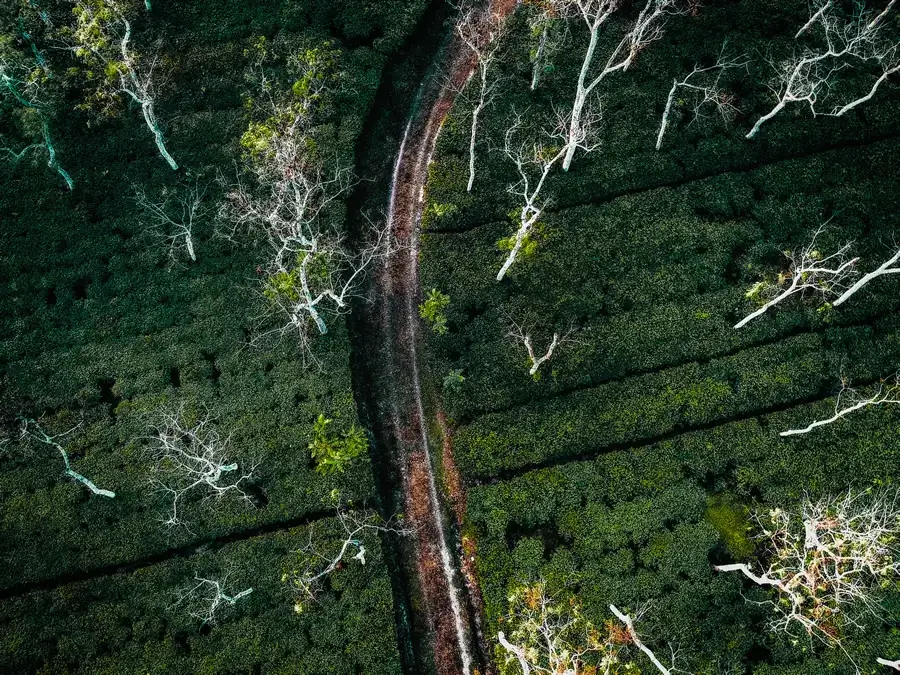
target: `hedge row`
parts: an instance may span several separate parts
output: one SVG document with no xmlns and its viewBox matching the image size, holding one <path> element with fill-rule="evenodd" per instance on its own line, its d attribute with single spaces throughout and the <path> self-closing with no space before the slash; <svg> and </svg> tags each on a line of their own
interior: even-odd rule
<svg viewBox="0 0 900 675">
<path fill-rule="evenodd" d="M 684 186 L 624 197 L 602 206 L 564 210 L 547 218 L 546 234 L 533 258 L 524 258 L 513 269 L 510 283 L 496 284 L 491 271 L 496 241 L 505 231 L 499 224 L 463 234 L 424 237 L 423 287 L 440 289 L 451 297 L 448 335 L 431 339 L 440 375 L 457 368 L 468 378 L 463 387 L 447 396 L 454 414 L 463 417 L 586 383 L 695 358 L 708 358 L 739 347 L 777 338 L 787 332 L 822 326 L 827 321 L 855 323 L 894 307 L 894 285 L 891 281 L 876 282 L 838 311 L 818 315 L 815 304 L 796 300 L 736 333 L 730 326 L 754 307 L 742 296 L 760 277 L 785 269 L 784 249 L 806 244 L 815 228 L 834 211 L 834 220 L 818 242 L 827 251 L 855 238 L 854 253 L 862 256 L 860 267 L 868 271 L 888 256 L 900 204 L 892 179 L 900 169 L 897 141 L 887 141 L 865 150 L 847 149 L 742 174 L 731 174 Z M 562 347 L 537 384 L 528 381 L 524 348 L 505 338 L 510 317 L 530 325 L 538 348 L 556 331 L 573 323 L 581 327 L 577 344 Z"/>
<path fill-rule="evenodd" d="M 806 334 L 704 363 L 694 363 L 549 399 L 536 401 L 504 411 L 484 415 L 456 431 L 454 446 L 460 468 L 467 478 L 488 478 L 502 471 L 509 471 L 550 460 L 555 461 L 639 441 L 772 408 L 793 405 L 833 390 L 841 373 L 858 381 L 872 381 L 892 373 L 900 362 L 900 335 L 897 318 L 889 317 L 865 328 L 834 328 L 819 334 Z"/>
<path fill-rule="evenodd" d="M 768 162 L 846 144 L 863 143 L 897 132 L 900 89 L 883 87 L 874 99 L 843 118 L 814 117 L 801 105 L 791 106 L 763 128 L 755 142 L 743 138 L 757 118 L 775 105 L 768 86 L 775 74 L 768 60 L 780 61 L 798 47 L 793 34 L 809 18 L 803 3 L 786 5 L 775 0 L 744 0 L 704 6 L 697 17 L 674 17 L 668 24 L 664 38 L 645 49 L 628 72 L 615 74 L 601 87 L 603 99 L 602 146 L 592 155 L 577 154 L 569 173 L 555 172 L 549 181 L 547 195 L 560 207 L 606 198 L 626 191 L 653 187 L 732 170 L 743 170 Z M 538 121 L 556 105 L 570 107 L 588 35 L 582 22 L 573 22 L 569 42 L 554 59 L 553 72 L 545 76 L 537 92 L 529 92 L 530 74 L 529 51 L 533 48 L 524 11 L 518 13 L 499 74 L 504 77 L 498 101 L 482 123 L 479 178 L 474 192 L 466 194 L 469 104 L 460 98 L 441 138 L 428 190 L 433 203 L 456 207 L 433 224 L 443 229 L 459 229 L 502 218 L 515 205 L 503 190 L 518 177 L 502 152 L 487 150 L 501 145 L 514 111 L 527 112 L 533 138 L 539 137 Z M 679 104 L 661 152 L 654 149 L 661 116 L 673 79 L 685 76 L 697 62 L 711 64 L 721 49 L 724 35 L 728 37 L 728 54 L 749 56 L 750 67 L 729 71 L 721 84 L 736 96 L 740 112 L 732 124 L 725 124 L 716 116 L 691 126 L 688 104 Z M 861 69 L 835 88 L 848 93 L 871 82 L 871 73 Z M 602 38 L 597 60 L 601 63 L 619 34 L 619 24 L 614 20 Z"/>
<path fill-rule="evenodd" d="M 136 571 L 37 592 L 0 602 L 0 661 L 4 673 L 248 673 L 255 672 L 352 674 L 361 672 L 388 675 L 400 671 L 390 585 L 377 536 L 363 536 L 367 564 L 350 561 L 329 576 L 316 603 L 307 602 L 300 613 L 294 611 L 295 600 L 280 578 L 300 563 L 296 551 L 309 543 L 309 528 L 298 528 L 231 544 L 187 558 L 176 558 Z M 227 579 L 223 590 L 232 596 L 249 587 L 253 592 L 230 607 L 223 602 L 214 624 L 205 626 L 189 615 L 190 604 L 175 605 L 179 593 L 195 585 L 195 575 L 220 581 Z M 314 524 L 313 543 L 324 555 L 336 554 L 345 533 L 338 523 L 332 519 Z"/>
<path fill-rule="evenodd" d="M 814 498 L 846 489 L 848 482 L 860 488 L 896 479 L 900 449 L 895 436 L 900 414 L 890 409 L 868 410 L 808 436 L 784 439 L 775 432 L 829 412 L 830 401 L 814 405 L 679 436 L 672 440 L 528 473 L 511 480 L 469 489 L 466 501 L 470 530 L 478 544 L 478 570 L 492 631 L 505 611 L 509 589 L 539 577 L 558 583 L 567 580 L 597 622 L 608 616 L 608 603 L 634 608 L 647 602 L 653 603 L 639 629 L 646 642 L 663 651 L 668 641 L 681 647 L 681 667 L 692 672 L 719 672 L 728 665 L 753 672 L 782 673 L 854 672 L 839 650 L 810 649 L 808 642 L 774 638 L 765 631 L 766 609 L 746 602 L 769 597 L 734 576 L 714 574 L 712 563 L 752 559 L 754 544 L 748 538 L 746 508 L 791 507 L 806 493 Z M 852 633 L 844 643 L 855 660 L 867 670 L 877 656 L 900 653 L 900 639 L 895 627 L 900 620 L 900 601 L 890 597 L 883 620 L 870 620 L 864 633 Z"/>
</svg>

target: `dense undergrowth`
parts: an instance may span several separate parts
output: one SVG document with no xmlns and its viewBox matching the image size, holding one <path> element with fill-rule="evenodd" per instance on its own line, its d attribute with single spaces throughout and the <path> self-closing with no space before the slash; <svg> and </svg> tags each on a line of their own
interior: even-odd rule
<svg viewBox="0 0 900 675">
<path fill-rule="evenodd" d="M 293 550 L 306 543 L 302 530 L 254 536 L 330 514 L 335 495 L 358 506 L 377 506 L 372 473 L 365 455 L 334 475 L 318 474 L 308 448 L 321 414 L 337 435 L 359 423 L 351 388 L 348 336 L 341 321 L 314 346 L 321 368 L 305 368 L 291 336 L 250 347 L 265 308 L 258 276 L 264 250 L 248 241 L 236 244 L 214 236 L 212 217 L 195 229 L 196 262 L 169 259 L 165 245 L 155 242 L 133 197 L 135 185 L 152 194 L 196 178 L 208 186 L 207 203 L 213 210 L 221 196 L 215 174 L 233 175 L 247 118 L 243 100 L 258 84 L 243 79 L 261 35 L 282 61 L 290 51 L 330 41 L 346 77 L 329 152 L 351 164 L 387 60 L 402 46 L 426 6 L 421 0 L 381 2 L 181 2 L 160 0 L 133 20 L 138 48 L 158 51 L 157 78 L 161 86 L 156 108 L 170 149 L 183 167 L 176 175 L 161 160 L 137 110 L 126 105 L 118 114 L 98 120 L 90 111 L 72 110 L 84 95 L 75 80 L 64 82 L 64 100 L 52 118 L 56 152 L 76 184 L 71 193 L 41 161 L 0 162 L 0 313 L 0 397 L 7 440 L 0 453 L 0 588 L 8 596 L 0 605 L 3 640 L 0 669 L 5 672 L 258 672 L 261 667 L 287 672 L 398 672 L 391 589 L 376 538 L 369 562 L 340 570 L 318 604 L 297 615 L 281 577 Z M 226 498 L 212 504 L 193 498 L 184 503 L 185 527 L 166 529 L 167 499 L 149 484 L 152 462 L 147 452 L 148 421 L 154 411 L 179 408 L 208 412 L 223 436 L 231 435 L 232 460 L 242 469 L 256 466 L 247 501 Z M 254 593 L 211 630 L 203 630 L 179 608 L 170 608 L 173 593 L 206 564 L 217 569 L 235 568 L 234 582 L 255 587 Z M 72 430 L 62 439 L 75 469 L 117 495 L 113 500 L 98 497 L 63 475 L 63 460 L 52 446 L 21 443 L 17 436 L 19 415 L 38 419 L 51 436 Z M 10 148 L 28 143 L 12 102 L 0 115 L 0 132 Z M 57 587 L 56 582 L 146 564 L 135 571 Z M 43 3 L 58 24 L 69 21 L 69 4 Z M 195 554 L 208 542 L 253 536 L 210 553 Z M 52 66 L 62 72 L 72 65 L 64 52 L 47 49 Z M 317 542 L 327 553 L 336 541 L 319 532 Z"/>
<path fill-rule="evenodd" d="M 781 439 L 779 432 L 831 415 L 842 379 L 864 388 L 892 375 L 900 365 L 896 280 L 879 280 L 838 309 L 796 299 L 737 331 L 731 326 L 755 307 L 745 294 L 760 279 L 787 269 L 783 252 L 807 243 L 818 226 L 826 222 L 822 251 L 852 241 L 866 271 L 893 253 L 900 209 L 897 187 L 900 96 L 896 86 L 883 89 L 868 105 L 840 119 L 814 118 L 799 104 L 768 124 L 753 143 L 742 136 L 771 105 L 767 56 L 776 60 L 791 52 L 794 32 L 808 18 L 805 2 L 707 2 L 697 16 L 671 19 L 664 37 L 641 53 L 633 68 L 612 78 L 603 93 L 602 147 L 591 155 L 577 155 L 569 173 L 552 172 L 546 197 L 552 198 L 528 250 L 501 284 L 494 279 L 507 253 L 497 244 L 516 230 L 515 200 L 505 191 L 516 175 L 501 149 L 514 109 L 536 121 L 554 105 L 569 105 L 587 37 L 577 23 L 536 92 L 529 92 L 531 36 L 519 11 L 501 65 L 501 94 L 483 120 L 475 190 L 467 194 L 469 106 L 459 102 L 444 127 L 429 179 L 422 245 L 422 287 L 448 295 L 446 334 L 428 332 L 430 371 L 455 426 L 454 452 L 468 489 L 466 533 L 478 544 L 477 568 L 486 602 L 490 636 L 503 629 L 510 593 L 540 578 L 576 593 L 597 626 L 609 616 L 608 603 L 634 608 L 651 601 L 640 634 L 663 654 L 668 643 L 680 647 L 678 666 L 690 672 L 854 673 L 851 659 L 870 672 L 877 656 L 899 650 L 896 597 L 887 597 L 884 615 L 845 637 L 848 653 L 766 632 L 767 609 L 744 601 L 764 601 L 769 595 L 713 570 L 713 563 L 756 560 L 747 513 L 856 488 L 892 483 L 897 473 L 897 412 L 884 407 L 863 412 L 809 435 Z M 658 152 L 653 147 L 671 80 L 714 58 L 726 36 L 730 54 L 748 54 L 752 65 L 727 75 L 741 112 L 731 124 L 713 118 L 693 125 L 683 113 Z M 537 354 L 543 354 L 555 333 L 576 329 L 533 377 L 525 345 L 508 336 L 512 322 L 529 327 Z"/>
</svg>

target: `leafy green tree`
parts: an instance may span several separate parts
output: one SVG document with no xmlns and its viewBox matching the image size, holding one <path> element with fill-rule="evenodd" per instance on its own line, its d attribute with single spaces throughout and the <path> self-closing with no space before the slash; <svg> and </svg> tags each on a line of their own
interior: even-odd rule
<svg viewBox="0 0 900 675">
<path fill-rule="evenodd" d="M 327 475 L 343 472 L 347 465 L 364 453 L 368 447 L 368 440 L 364 430 L 354 424 L 346 431 L 338 435 L 330 433 L 329 427 L 333 421 L 320 414 L 313 426 L 314 437 L 308 446 L 313 460 L 316 462 L 316 469 L 320 474 Z"/>
</svg>

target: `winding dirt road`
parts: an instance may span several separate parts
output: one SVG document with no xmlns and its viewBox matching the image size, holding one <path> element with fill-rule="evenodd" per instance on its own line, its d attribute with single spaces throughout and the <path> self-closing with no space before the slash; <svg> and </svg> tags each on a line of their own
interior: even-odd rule
<svg viewBox="0 0 900 675">
<path fill-rule="evenodd" d="M 469 541 L 464 548 L 458 532 L 465 492 L 453 465 L 452 448 L 438 401 L 432 401 L 427 412 L 420 377 L 421 326 L 417 308 L 421 301 L 418 262 L 419 229 L 424 203 L 428 167 L 442 126 L 455 101 L 456 92 L 464 86 L 475 66 L 472 54 L 454 37 L 443 51 L 439 75 L 423 85 L 417 112 L 409 122 L 393 170 L 388 217 L 399 248 L 375 279 L 374 305 L 368 309 L 364 325 L 368 343 L 374 346 L 366 359 L 374 395 L 370 393 L 370 421 L 378 441 L 400 479 L 397 486 L 407 520 L 415 529 L 414 541 L 404 547 L 408 576 L 415 580 L 410 603 L 413 623 L 426 632 L 437 675 L 486 673 L 489 657 L 480 627 L 481 609 L 480 594 L 471 564 L 473 552 Z M 490 0 L 485 10 L 506 16 L 514 10 L 518 0 Z M 445 484 L 449 486 L 450 507 L 437 485 L 438 461 Z M 442 438 L 432 438 L 429 429 L 438 429 Z"/>
</svg>

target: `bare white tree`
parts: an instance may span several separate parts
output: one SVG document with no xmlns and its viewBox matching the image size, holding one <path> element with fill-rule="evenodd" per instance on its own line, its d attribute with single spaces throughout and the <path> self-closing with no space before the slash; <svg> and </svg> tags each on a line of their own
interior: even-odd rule
<svg viewBox="0 0 900 675">
<path fill-rule="evenodd" d="M 846 243 L 833 253 L 825 254 L 818 249 L 816 243 L 817 238 L 825 231 L 827 223 L 816 230 L 810 243 L 797 251 L 785 251 L 784 255 L 791 262 L 787 272 L 779 273 L 775 280 L 762 280 L 755 285 L 744 295 L 747 299 L 763 303 L 760 307 L 735 324 L 734 328 L 740 328 L 790 297 L 798 294 L 802 297 L 815 294 L 825 300 L 839 296 L 846 290 L 848 282 L 856 273 L 855 266 L 859 259 L 848 256 L 852 243 Z"/>
<path fill-rule="evenodd" d="M 725 91 L 720 84 L 721 78 L 729 69 L 747 67 L 748 61 L 744 55 L 732 58 L 726 56 L 727 43 L 724 43 L 716 61 L 713 65 L 705 67 L 696 64 L 692 71 L 681 80 L 675 79 L 668 95 L 657 138 L 656 149 L 660 150 L 664 136 L 668 128 L 670 118 L 678 91 L 686 91 L 694 96 L 691 124 L 701 118 L 706 107 L 713 107 L 724 121 L 731 121 L 740 110 L 734 105 L 734 96 Z"/>
<path fill-rule="evenodd" d="M 97 90 L 97 103 L 106 108 L 123 96 L 140 107 L 145 124 L 152 134 L 159 152 L 173 170 L 178 170 L 178 165 L 165 146 L 164 134 L 155 113 L 155 93 L 153 74 L 157 61 L 156 55 L 144 66 L 142 58 L 134 51 L 132 45 L 132 27 L 127 15 L 126 5 L 120 0 L 78 0 L 73 11 L 77 21 L 69 36 L 71 51 L 97 73 L 101 73 Z"/>
<path fill-rule="evenodd" d="M 201 501 L 220 500 L 229 496 L 248 502 L 252 499 L 244 489 L 254 476 L 255 464 L 240 470 L 238 463 L 230 460 L 232 436 L 222 437 L 212 422 L 208 413 L 198 416 L 188 414 L 183 403 L 176 411 L 161 410 L 150 418 L 151 433 L 144 438 L 149 443 L 148 451 L 154 463 L 150 484 L 170 501 L 168 516 L 161 522 L 170 527 L 186 524 L 182 517 L 181 507 L 184 500 L 195 494 L 201 495 Z"/>
<path fill-rule="evenodd" d="M 369 238 L 354 251 L 346 243 L 343 235 L 323 221 L 356 183 L 350 168 L 326 160 L 315 131 L 316 117 L 334 86 L 327 65 L 333 58 L 326 49 L 313 49 L 291 60 L 302 87 L 295 87 L 293 96 L 278 99 L 273 93 L 273 87 L 261 66 L 253 71 L 261 86 L 256 108 L 267 119 L 262 124 L 252 123 L 242 139 L 248 159 L 244 172 L 250 176 L 249 185 L 239 171 L 236 182 L 226 186 L 226 199 L 220 211 L 221 221 L 228 225 L 221 233 L 232 240 L 241 232 L 263 239 L 269 251 L 266 263 L 261 267 L 264 295 L 269 302 L 269 317 L 276 316 L 277 327 L 263 334 L 295 334 L 299 339 L 305 359 L 312 356 L 310 349 L 314 331 L 321 335 L 329 332 L 326 317 L 348 313 L 350 299 L 358 295 L 361 283 L 375 263 L 392 252 L 389 224 L 371 224 Z"/>
<path fill-rule="evenodd" d="M 67 431 L 55 436 L 48 435 L 37 421 L 23 416 L 20 420 L 20 439 L 30 439 L 55 448 L 60 454 L 63 460 L 66 475 L 87 487 L 93 494 L 109 498 L 115 498 L 115 493 L 109 490 L 99 488 L 89 479 L 72 468 L 68 452 L 59 442 L 58 439 L 65 437 L 80 427 L 80 424 Z"/>
<path fill-rule="evenodd" d="M 0 36 L 0 92 L 21 107 L 25 113 L 37 116 L 41 131 L 42 142 L 34 143 L 17 152 L 5 146 L 1 148 L 15 163 L 32 151 L 44 150 L 47 154 L 47 165 L 61 176 L 70 190 L 74 190 L 74 181 L 58 161 L 55 145 L 51 134 L 48 113 L 48 83 L 50 79 L 49 70 L 40 52 L 29 37 L 23 30 L 23 34 L 33 47 L 34 63 L 30 62 L 12 46 L 11 42 Z"/>
<path fill-rule="evenodd" d="M 841 16 L 835 8 L 832 0 L 818 0 L 810 19 L 797 33 L 797 38 L 808 32 L 820 33 L 823 45 L 815 49 L 807 47 L 784 62 L 773 64 L 777 74 L 775 82 L 771 87 L 777 102 L 769 112 L 759 118 L 746 137 L 751 140 L 758 134 L 762 125 L 776 116 L 791 103 L 805 102 L 813 115 L 842 116 L 859 105 L 872 99 L 881 85 L 893 74 L 900 72 L 900 44 L 882 38 L 880 34 L 881 20 L 890 11 L 892 3 L 877 17 L 859 8 L 849 20 Z M 820 103 L 833 99 L 838 89 L 835 79 L 841 71 L 857 66 L 868 66 L 881 72 L 866 94 L 831 106 L 827 111 L 817 108 Z"/>
<path fill-rule="evenodd" d="M 174 262 L 182 248 L 193 262 L 197 260 L 194 243 L 194 227 L 208 216 L 209 210 L 204 203 L 207 188 L 196 179 L 193 184 L 185 184 L 176 189 L 163 189 L 157 198 L 150 198 L 142 186 L 135 186 L 135 201 L 145 214 L 148 230 L 153 236 L 168 243 L 169 256 Z"/>
<path fill-rule="evenodd" d="M 192 617 L 200 621 L 203 625 L 216 623 L 217 613 L 226 608 L 235 606 L 240 600 L 250 595 L 253 591 L 252 587 L 247 588 L 234 595 L 229 595 L 226 591 L 228 575 L 220 580 L 202 577 L 196 574 L 194 578 L 195 584 L 178 592 L 176 601 L 171 605 L 170 609 L 180 606 L 184 606 Z"/>
<path fill-rule="evenodd" d="M 817 428 L 834 423 L 859 410 L 873 406 L 900 404 L 900 376 L 895 374 L 890 380 L 880 382 L 872 393 L 867 396 L 850 387 L 849 381 L 842 378 L 842 387 L 836 398 L 834 414 L 827 418 L 814 421 L 804 428 L 788 430 L 780 433 L 782 437 L 807 434 Z"/>
<path fill-rule="evenodd" d="M 564 332 L 555 331 L 547 351 L 541 356 L 535 355 L 530 329 L 526 326 L 509 319 L 510 325 L 506 336 L 517 343 L 523 344 L 526 348 L 531 365 L 529 374 L 535 376 L 542 365 L 551 359 L 556 349 L 563 344 L 577 342 L 572 336 L 575 331 L 574 325 Z"/>
<path fill-rule="evenodd" d="M 621 0 L 553 0 L 552 6 L 562 18 L 585 21 L 590 36 L 579 75 L 571 111 L 568 117 L 568 135 L 565 155 L 562 166 L 564 171 L 568 171 L 575 153 L 580 147 L 585 134 L 583 127 L 595 113 L 591 110 L 598 103 L 594 93 L 599 85 L 612 73 L 627 71 L 641 51 L 653 42 L 661 38 L 666 20 L 670 15 L 684 13 L 679 7 L 678 0 L 648 0 L 637 17 L 614 47 L 599 72 L 595 72 L 594 64 L 600 40 L 601 29 L 622 6 Z"/>
<path fill-rule="evenodd" d="M 299 565 L 283 574 L 282 581 L 288 584 L 298 597 L 293 609 L 300 614 L 304 609 L 304 602 L 314 602 L 324 580 L 351 560 L 365 566 L 367 552 L 363 539 L 366 534 L 391 533 L 401 536 L 407 536 L 414 531 L 405 526 L 400 518 L 395 518 L 385 521 L 376 514 L 369 512 L 353 512 L 339 505 L 336 515 L 344 531 L 342 540 L 337 550 L 326 554 L 316 550 L 314 539 L 315 532 L 314 526 L 310 526 L 308 544 L 298 551 Z"/>
<path fill-rule="evenodd" d="M 864 286 L 875 279 L 882 276 L 891 274 L 900 273 L 900 266 L 897 265 L 900 260 L 900 246 L 897 251 L 879 267 L 875 270 L 864 275 L 851 286 L 832 303 L 834 307 L 841 305 Z"/>
<path fill-rule="evenodd" d="M 637 672 L 636 664 L 627 657 L 626 648 L 633 646 L 641 650 L 661 673 L 669 675 L 672 671 L 661 663 L 639 637 L 632 619 L 610 604 L 610 609 L 625 625 L 624 630 L 610 620 L 601 627 L 594 626 L 583 614 L 576 598 L 557 600 L 549 595 L 544 581 L 515 590 L 509 597 L 510 610 L 502 622 L 506 630 L 498 632 L 497 640 L 507 665 L 516 664 L 523 675 L 576 675 L 591 672 L 599 665 L 605 675 L 621 675 Z"/>
<path fill-rule="evenodd" d="M 715 566 L 716 571 L 738 572 L 754 583 L 774 591 L 778 598 L 760 603 L 770 607 L 774 615 L 769 624 L 771 631 L 814 637 L 829 645 L 840 647 L 843 629 L 860 626 L 864 615 L 878 615 L 880 608 L 879 600 L 882 584 L 895 579 L 900 569 L 897 535 L 900 531 L 900 506 L 897 492 L 892 490 L 858 492 L 850 490 L 841 495 L 814 501 L 804 498 L 798 514 L 776 508 L 765 514 L 755 514 L 768 566 L 760 573 L 754 572 L 748 563 Z"/>
<path fill-rule="evenodd" d="M 492 69 L 498 56 L 507 25 L 504 17 L 499 14 L 473 8 L 468 8 L 456 24 L 456 33 L 472 56 L 474 65 L 461 94 L 472 106 L 469 151 L 469 177 L 467 187 L 468 192 L 472 191 L 476 175 L 476 148 L 480 117 L 485 110 L 494 100 L 497 90 L 498 80 Z M 470 86 L 474 91 L 470 92 Z"/>
<path fill-rule="evenodd" d="M 515 165 L 519 176 L 519 181 L 509 186 L 508 191 L 519 198 L 522 204 L 518 212 L 519 226 L 515 234 L 507 241 L 509 253 L 497 276 L 497 281 L 501 281 L 518 256 L 547 205 L 547 201 L 541 201 L 541 193 L 552 170 L 566 155 L 569 138 L 564 117 L 557 112 L 555 129 L 540 132 L 551 142 L 547 145 L 542 139 L 531 143 L 525 141 L 517 142 L 516 138 L 524 125 L 523 116 L 516 112 L 513 123 L 505 134 L 504 152 Z M 579 128 L 583 135 L 578 138 L 579 146 L 589 152 L 596 148 L 594 132 L 596 127 L 594 122 L 599 119 L 599 110 L 590 112 L 597 119 L 583 120 Z"/>
</svg>

